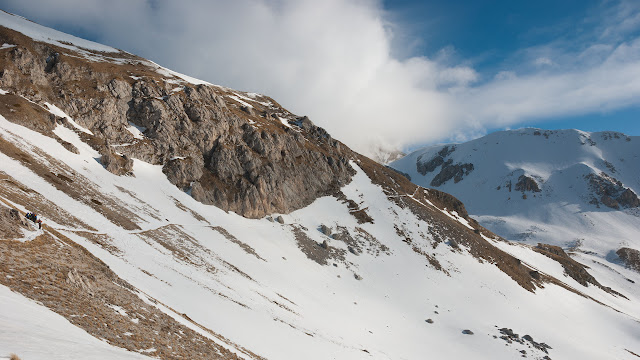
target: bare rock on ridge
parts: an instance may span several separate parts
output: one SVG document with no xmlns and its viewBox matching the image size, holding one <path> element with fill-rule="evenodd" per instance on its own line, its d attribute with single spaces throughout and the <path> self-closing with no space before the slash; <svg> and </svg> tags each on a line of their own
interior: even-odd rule
<svg viewBox="0 0 640 360">
<path fill-rule="evenodd" d="M 616 252 L 620 259 L 624 262 L 626 266 L 640 273 L 640 251 L 635 249 L 625 247 L 618 250 Z"/>
</svg>

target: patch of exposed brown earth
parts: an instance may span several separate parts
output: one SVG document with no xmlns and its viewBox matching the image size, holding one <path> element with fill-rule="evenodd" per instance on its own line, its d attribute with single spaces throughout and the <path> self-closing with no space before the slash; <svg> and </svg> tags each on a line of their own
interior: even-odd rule
<svg viewBox="0 0 640 360">
<path fill-rule="evenodd" d="M 362 208 L 353 200 L 348 198 L 341 190 L 337 190 L 334 194 L 335 197 L 343 203 L 346 204 L 349 209 L 349 213 L 354 216 L 359 224 L 369 223 L 373 223 L 373 219 L 367 212 L 367 208 Z"/>
<path fill-rule="evenodd" d="M 215 275 L 218 271 L 211 261 L 219 258 L 206 248 L 202 247 L 196 239 L 187 234 L 177 225 L 171 224 L 154 229 L 142 231 L 136 235 L 150 245 L 156 247 L 156 244 L 161 246 L 164 250 L 172 255 L 177 260 L 187 263 Z"/>
</svg>

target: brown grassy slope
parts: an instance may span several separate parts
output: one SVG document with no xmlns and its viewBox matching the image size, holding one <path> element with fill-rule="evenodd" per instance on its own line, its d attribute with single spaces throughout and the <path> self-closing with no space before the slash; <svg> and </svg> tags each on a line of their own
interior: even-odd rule
<svg viewBox="0 0 640 360">
<path fill-rule="evenodd" d="M 45 196 L 36 191 L 29 188 L 12 177 L 0 171 L 0 197 L 4 199 L 9 199 L 13 202 L 22 206 L 31 212 L 38 214 L 44 214 L 46 218 L 50 219 L 63 226 L 72 227 L 78 226 L 91 231 L 97 231 L 52 202 Z"/>
<path fill-rule="evenodd" d="M 63 163 L 55 159 L 49 155 L 35 148 L 28 152 L 0 136 L 0 152 L 18 161 L 59 190 L 99 212 L 112 222 L 128 230 L 135 230 L 140 228 L 134 221 L 139 218 L 130 211 L 120 205 L 118 201 L 103 194 L 88 180 Z M 53 214 L 46 214 L 50 217 L 56 216 Z M 30 208 L 29 204 L 24 205 Z"/>
<path fill-rule="evenodd" d="M 238 359 L 235 355 L 213 341 L 185 327 L 169 316 L 143 301 L 135 294 L 136 290 L 110 270 L 108 266 L 77 244 L 55 231 L 49 230 L 32 241 L 22 243 L 14 240 L 0 240 L 0 283 L 46 306 L 97 338 L 104 339 L 111 344 L 133 351 L 152 348 L 157 350 L 149 355 L 164 359 Z M 111 307 L 115 305 L 123 309 L 127 315 L 122 315 Z M 208 332 L 225 342 L 224 337 Z"/>
</svg>

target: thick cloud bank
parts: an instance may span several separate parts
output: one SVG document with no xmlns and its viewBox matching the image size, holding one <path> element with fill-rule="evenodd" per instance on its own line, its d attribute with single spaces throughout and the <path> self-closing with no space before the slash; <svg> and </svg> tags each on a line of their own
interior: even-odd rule
<svg viewBox="0 0 640 360">
<path fill-rule="evenodd" d="M 320 1 L 298 0 L 199 0 L 181 1 L 159 0 L 134 1 L 122 0 L 61 0 L 53 2 L 42 0 L 4 0 L 3 8 L 64 31 L 71 32 L 144 56 L 172 69 L 215 83 L 239 89 L 267 94 L 294 112 L 305 115 L 357 150 L 368 152 L 371 146 L 400 147 L 453 138 L 464 138 L 482 132 L 489 127 L 518 125 L 527 119 L 586 113 L 618 108 L 640 103 L 640 38 L 632 37 L 640 27 L 640 7 L 633 2 L 621 2 L 609 8 L 606 22 L 595 22 L 591 35 L 572 41 L 572 47 L 565 47 L 562 38 L 555 43 L 525 49 L 513 55 L 519 66 L 493 74 L 480 74 L 471 67 L 448 63 L 445 56 L 396 58 L 391 51 L 394 40 L 392 29 L 402 24 L 390 24 L 380 2 L 365 0 L 330 0 Z"/>
</svg>

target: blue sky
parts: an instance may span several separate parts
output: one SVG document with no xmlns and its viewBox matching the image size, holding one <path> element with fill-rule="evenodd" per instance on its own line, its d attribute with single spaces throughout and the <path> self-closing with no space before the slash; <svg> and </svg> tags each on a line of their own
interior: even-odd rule
<svg viewBox="0 0 640 360">
<path fill-rule="evenodd" d="M 488 1 L 458 0 L 443 1 L 388 0 L 383 2 L 386 9 L 392 13 L 391 18 L 405 25 L 403 36 L 410 45 L 403 48 L 432 57 L 443 49 L 451 49 L 457 59 L 468 62 L 486 80 L 492 74 L 505 69 L 522 67 L 517 56 L 520 50 L 563 40 L 567 48 L 578 52 L 594 41 L 602 24 L 601 17 L 606 17 L 617 3 L 613 1 L 575 0 L 549 0 L 527 1 L 494 0 Z M 610 130 L 623 132 L 630 135 L 640 135 L 640 106 L 636 104 L 613 109 L 591 111 L 585 114 L 565 116 L 561 115 L 528 119 L 518 123 L 515 127 L 526 126 L 553 129 L 575 128 L 587 131 L 597 131 Z M 631 39 L 638 36 L 640 29 L 636 28 L 624 35 L 622 40 Z M 488 132 L 513 127 L 489 127 Z"/>
<path fill-rule="evenodd" d="M 640 0 L 487 1 L 459 0 L 440 1 L 380 0 L 186 0 L 178 2 L 167 0 L 113 1 L 91 0 L 0 0 L 0 7 L 46 25 L 143 56 L 171 69 L 231 88 L 267 94 L 295 113 L 305 115 L 353 148 L 366 153 L 376 147 L 409 149 L 437 142 L 464 141 L 500 129 L 530 126 L 553 129 L 576 128 L 589 131 L 612 130 L 640 136 Z"/>
<path fill-rule="evenodd" d="M 584 27 L 590 26 L 584 23 L 591 13 L 602 6 L 600 1 L 580 0 L 499 1 L 493 0 L 482 1 L 464 0 L 435 1 L 395 0 L 383 2 L 387 10 L 395 13 L 399 21 L 407 24 L 416 38 L 423 40 L 418 50 L 425 53 L 433 53 L 448 46 L 454 46 L 462 58 L 479 58 L 489 61 L 507 57 L 512 53 L 522 48 L 555 40 L 560 36 L 576 36 L 585 31 Z"/>
</svg>

